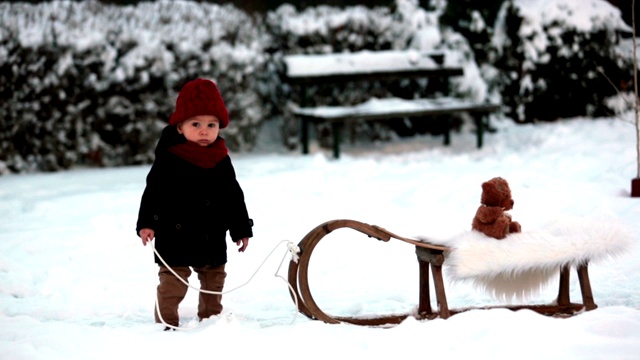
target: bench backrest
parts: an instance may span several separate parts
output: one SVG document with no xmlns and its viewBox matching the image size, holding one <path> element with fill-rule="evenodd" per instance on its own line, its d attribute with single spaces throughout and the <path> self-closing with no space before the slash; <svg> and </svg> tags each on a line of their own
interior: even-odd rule
<svg viewBox="0 0 640 360">
<path fill-rule="evenodd" d="M 462 75 L 464 70 L 459 66 L 446 65 L 446 52 L 422 52 L 409 50 L 403 51 L 364 51 L 351 53 L 309 55 L 289 55 L 284 57 L 287 78 L 292 82 L 339 82 L 365 80 L 369 81 L 413 78 L 444 77 Z"/>
</svg>

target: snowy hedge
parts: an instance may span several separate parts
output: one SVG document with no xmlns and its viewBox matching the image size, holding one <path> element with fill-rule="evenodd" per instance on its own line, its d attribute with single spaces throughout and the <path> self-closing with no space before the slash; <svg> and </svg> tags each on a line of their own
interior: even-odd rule
<svg viewBox="0 0 640 360">
<path fill-rule="evenodd" d="M 630 30 L 622 21 L 619 10 L 603 0 L 538 0 L 535 9 L 528 0 L 513 0 L 483 5 L 471 0 L 434 0 L 429 9 L 420 8 L 418 0 L 395 0 L 393 7 L 309 7 L 301 11 L 288 4 L 266 14 L 251 16 L 231 6 L 185 1 L 140 2 L 135 6 L 113 6 L 93 0 L 80 2 L 58 1 L 36 4 L 0 2 L 0 172 L 53 171 L 74 166 L 110 166 L 151 163 L 158 135 L 171 113 L 177 93 L 185 82 L 198 76 L 216 80 L 231 114 L 231 126 L 223 133 L 233 151 L 251 151 L 262 121 L 276 121 L 282 124 L 282 138 L 269 140 L 294 149 L 298 143 L 298 123 L 288 112 L 290 103 L 299 101 L 300 90 L 283 81 L 282 56 L 287 54 L 399 49 L 456 49 L 466 75 L 444 84 L 452 95 L 503 102 L 508 115 L 521 122 L 587 115 L 608 115 L 617 90 L 611 84 L 629 87 L 632 73 L 631 56 L 619 50 L 619 36 Z M 308 105 L 357 103 L 371 96 L 425 97 L 426 82 L 401 82 L 307 87 Z M 409 122 L 359 124 L 354 130 L 355 136 L 374 139 L 436 130 Z M 329 128 L 320 126 L 317 135 L 321 143 L 329 138 Z"/>
<path fill-rule="evenodd" d="M 580 116 L 609 116 L 620 109 L 610 107 L 612 97 L 616 97 L 619 91 L 630 89 L 633 75 L 632 52 L 621 52 L 622 36 L 629 36 L 631 29 L 623 21 L 619 9 L 604 0 L 541 0 L 536 2 L 522 1 L 505 2 L 497 19 L 491 46 L 495 51 L 492 64 L 498 71 L 495 83 L 508 109 L 508 115 L 520 123 Z"/>
<path fill-rule="evenodd" d="M 231 6 L 165 1 L 154 3 L 141 3 L 134 7 L 105 6 L 95 1 L 77 2 L 58 1 L 34 5 L 0 3 L 0 90 L 3 100 L 0 104 L 0 173 L 8 171 L 17 172 L 39 170 L 52 171 L 76 165 L 110 166 L 151 162 L 158 135 L 171 113 L 177 93 L 185 82 L 198 76 L 206 77 L 216 80 L 230 111 L 231 123 L 225 134 L 229 147 L 235 150 L 250 150 L 253 145 L 263 110 L 258 89 L 267 57 L 262 47 L 264 34 L 258 21 Z"/>
</svg>

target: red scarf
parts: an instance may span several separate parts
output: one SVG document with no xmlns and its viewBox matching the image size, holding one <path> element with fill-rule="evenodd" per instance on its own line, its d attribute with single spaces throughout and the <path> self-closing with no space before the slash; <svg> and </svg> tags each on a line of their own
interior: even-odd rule
<svg viewBox="0 0 640 360">
<path fill-rule="evenodd" d="M 219 137 L 211 145 L 204 147 L 194 142 L 190 141 L 174 145 L 168 148 L 168 151 L 178 156 L 188 162 L 202 168 L 212 168 L 220 161 L 227 156 L 228 152 L 224 139 Z"/>
</svg>

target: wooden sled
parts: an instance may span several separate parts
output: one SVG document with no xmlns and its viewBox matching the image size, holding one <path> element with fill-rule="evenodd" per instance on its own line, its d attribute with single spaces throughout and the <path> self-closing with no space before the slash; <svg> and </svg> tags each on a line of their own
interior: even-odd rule
<svg viewBox="0 0 640 360">
<path fill-rule="evenodd" d="M 375 326 L 398 324 L 410 316 L 420 319 L 448 318 L 457 313 L 474 309 L 505 308 L 513 310 L 529 309 L 541 314 L 566 317 L 585 311 L 596 309 L 589 279 L 587 261 L 576 266 L 582 297 L 582 303 L 571 303 L 570 298 L 570 264 L 560 267 L 558 295 L 555 304 L 541 305 L 527 305 L 479 307 L 471 307 L 459 309 L 449 309 L 444 285 L 442 267 L 451 249 L 445 246 L 399 236 L 379 226 L 366 224 L 358 221 L 341 219 L 325 222 L 309 232 L 298 244 L 300 250 L 299 257 L 290 261 L 288 272 L 288 280 L 292 287 L 291 297 L 298 300 L 299 311 L 311 319 L 320 320 L 326 323 L 349 323 L 358 325 Z M 385 242 L 394 239 L 414 245 L 419 265 L 419 299 L 417 311 L 411 314 L 397 314 L 360 317 L 351 317 L 333 316 L 322 311 L 314 300 L 309 287 L 308 274 L 309 261 L 315 247 L 323 237 L 339 228 L 351 228 L 371 237 Z M 433 310 L 430 297 L 430 274 L 432 278 L 436 297 L 437 309 Z"/>
</svg>

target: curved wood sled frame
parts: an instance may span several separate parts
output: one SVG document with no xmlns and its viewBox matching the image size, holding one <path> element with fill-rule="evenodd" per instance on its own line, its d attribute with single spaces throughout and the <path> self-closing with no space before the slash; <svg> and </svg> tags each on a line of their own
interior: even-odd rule
<svg viewBox="0 0 640 360">
<path fill-rule="evenodd" d="M 447 247 L 399 236 L 383 228 L 353 220 L 340 219 L 328 221 L 311 230 L 299 243 L 300 252 L 298 261 L 291 260 L 289 264 L 288 279 L 292 289 L 290 294 L 294 300 L 298 299 L 299 311 L 311 319 L 333 324 L 345 322 L 358 325 L 377 326 L 381 325 L 398 324 L 409 316 L 413 316 L 419 319 L 447 318 L 458 313 L 474 309 L 505 308 L 513 310 L 529 309 L 545 315 L 569 316 L 585 310 L 592 310 L 598 307 L 593 300 L 586 263 L 578 266 L 577 271 L 583 299 L 583 304 L 570 303 L 569 294 L 569 281 L 570 269 L 568 265 L 560 269 L 560 280 L 558 296 L 556 303 L 551 305 L 527 305 L 483 307 L 473 307 L 461 309 L 448 309 L 442 272 L 442 266 L 445 260 L 445 252 L 452 250 Z M 310 259 L 314 249 L 323 237 L 339 228 L 351 228 L 376 239 L 387 242 L 393 238 L 414 245 L 419 264 L 419 303 L 416 314 L 398 314 L 361 318 L 332 316 L 321 310 L 315 301 L 311 293 L 308 280 L 308 268 Z M 434 286 L 438 307 L 438 312 L 431 311 L 429 273 L 430 268 L 433 276 Z"/>
</svg>

